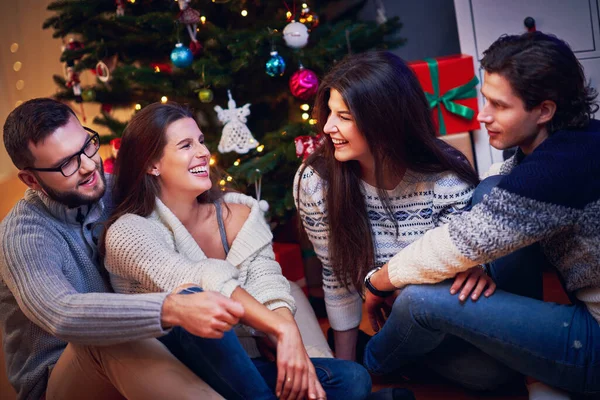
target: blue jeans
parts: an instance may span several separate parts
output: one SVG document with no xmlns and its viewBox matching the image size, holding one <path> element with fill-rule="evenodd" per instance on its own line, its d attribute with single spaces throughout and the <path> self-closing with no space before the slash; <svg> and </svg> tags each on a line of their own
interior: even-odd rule
<svg viewBox="0 0 600 400">
<path fill-rule="evenodd" d="M 179 360 L 226 399 L 276 399 L 274 392 L 277 375 L 276 363 L 262 358 L 250 359 L 233 331 L 226 332 L 222 339 L 204 339 L 189 333 L 181 327 L 174 327 L 170 333 L 159 339 Z M 367 371 L 361 366 L 355 363 L 343 360 L 324 358 L 313 358 L 312 361 L 320 382 L 330 399 L 342 398 L 346 400 L 363 399 L 371 392 L 371 380 Z M 179 293 L 186 294 L 200 292 L 200 288 L 192 287 Z"/>
<path fill-rule="evenodd" d="M 310 358 L 313 364 L 318 378 L 329 399 L 358 400 L 365 399 L 371 391 L 371 379 L 365 368 L 356 363 L 344 360 L 332 358 Z M 261 357 L 252 360 L 269 388 L 273 391 L 275 390 L 277 375 L 277 369 L 276 364 Z"/>
<path fill-rule="evenodd" d="M 455 297 L 448 294 L 451 283 L 445 282 L 434 285 L 410 285 L 403 289 L 393 305 L 392 312 L 381 331 L 370 340 L 365 350 L 364 365 L 371 373 L 380 374 L 392 372 L 408 362 L 433 351 L 448 337 L 456 337 L 471 344 L 508 367 L 553 386 L 577 393 L 600 393 L 600 325 L 587 310 L 584 304 L 566 305 L 548 303 L 499 290 L 489 298 L 481 297 L 477 302 L 467 301 L 461 304 Z"/>
<path fill-rule="evenodd" d="M 511 377 L 511 368 L 554 386 L 581 393 L 599 391 L 600 359 L 600 340 L 595 339 L 595 348 L 592 342 L 599 329 L 598 324 L 579 301 L 575 306 L 562 306 L 538 301 L 542 296 L 542 270 L 550 266 L 537 243 L 492 262 L 489 269 L 498 286 L 497 292 L 489 299 L 481 298 L 476 302 L 459 303 L 456 296 L 449 296 L 449 283 L 434 285 L 415 285 L 405 288 L 394 304 L 392 313 L 381 332 L 372 338 L 366 349 L 364 365 L 373 373 L 389 373 L 414 360 L 421 359 L 427 354 L 425 363 L 444 376 L 473 389 L 492 389 Z M 478 203 L 503 177 L 495 176 L 482 181 L 473 195 L 473 204 Z M 420 312 L 413 313 L 416 302 L 423 311 L 423 318 L 440 318 L 447 321 L 443 328 L 430 326 L 420 319 Z M 587 349 L 592 349 L 595 355 L 585 360 Z M 436 317 L 429 314 L 429 307 L 439 313 Z M 570 365 L 573 358 L 578 358 L 581 363 Z M 588 327 L 596 328 L 596 333 L 592 334 Z M 587 379 L 595 374 L 596 379 Z M 538 320 L 547 322 L 541 325 Z"/>
</svg>

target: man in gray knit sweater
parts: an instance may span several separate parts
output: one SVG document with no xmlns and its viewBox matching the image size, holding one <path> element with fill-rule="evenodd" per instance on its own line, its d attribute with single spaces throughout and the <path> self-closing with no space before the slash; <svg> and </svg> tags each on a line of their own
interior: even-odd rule
<svg viewBox="0 0 600 400">
<path fill-rule="evenodd" d="M 196 335 L 207 338 L 219 338 L 237 322 L 244 312 L 240 304 L 219 294 L 206 292 L 186 295 L 163 293 L 127 295 L 113 293 L 97 250 L 98 239 L 111 209 L 109 192 L 98 151 L 100 145 L 97 133 L 81 126 L 74 113 L 66 105 L 50 99 L 33 99 L 19 106 L 9 115 L 4 126 L 4 142 L 12 161 L 19 170 L 19 178 L 30 188 L 0 225 L 0 321 L 9 380 L 18 392 L 19 399 L 108 399 L 125 397 L 131 399 L 214 398 L 219 396 L 167 351 L 155 338 L 164 334 L 167 327 L 180 326 Z"/>
</svg>

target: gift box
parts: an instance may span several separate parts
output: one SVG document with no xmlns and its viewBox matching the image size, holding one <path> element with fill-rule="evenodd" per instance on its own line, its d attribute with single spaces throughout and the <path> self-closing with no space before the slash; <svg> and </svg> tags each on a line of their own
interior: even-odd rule
<svg viewBox="0 0 600 400">
<path fill-rule="evenodd" d="M 438 135 L 446 135 L 479 129 L 480 125 L 476 118 L 478 111 L 477 94 L 476 87 L 479 82 L 474 73 L 473 60 L 471 56 L 463 55 L 455 55 L 446 57 L 428 58 L 421 61 L 412 62 L 407 64 L 412 68 L 420 82 L 430 106 L 434 121 L 438 127 Z"/>
<path fill-rule="evenodd" d="M 281 266 L 283 275 L 290 281 L 297 283 L 306 293 L 306 282 L 304 270 L 304 266 L 302 256 L 300 245 L 295 243 L 287 243 L 273 242 L 273 248 L 276 260 Z"/>
</svg>

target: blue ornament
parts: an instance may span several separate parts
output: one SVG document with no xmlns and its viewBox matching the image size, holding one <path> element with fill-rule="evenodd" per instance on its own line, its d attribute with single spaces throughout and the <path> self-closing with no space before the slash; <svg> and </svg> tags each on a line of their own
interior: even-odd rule
<svg viewBox="0 0 600 400">
<path fill-rule="evenodd" d="M 176 67 L 181 68 L 185 68 L 191 65 L 193 61 L 193 55 L 190 49 L 182 44 L 181 43 L 177 43 L 170 56 L 171 60 Z"/>
<path fill-rule="evenodd" d="M 271 57 L 266 63 L 266 72 L 269 76 L 274 77 L 278 75 L 281 76 L 285 73 L 285 62 L 283 58 L 279 55 L 277 51 L 271 51 Z"/>
</svg>

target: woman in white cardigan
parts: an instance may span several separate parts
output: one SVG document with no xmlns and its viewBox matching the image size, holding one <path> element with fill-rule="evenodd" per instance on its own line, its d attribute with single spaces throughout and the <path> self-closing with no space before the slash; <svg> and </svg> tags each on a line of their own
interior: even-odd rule
<svg viewBox="0 0 600 400">
<path fill-rule="evenodd" d="M 236 337 L 228 333 L 217 341 L 199 338 L 177 326 L 163 339 L 163 343 L 179 358 L 226 398 L 273 398 L 274 393 L 281 398 L 364 398 L 370 391 L 370 377 L 363 368 L 354 363 L 333 359 L 314 317 L 303 298 L 304 315 L 303 319 L 304 329 L 299 328 L 294 318 L 295 300 L 290 291 L 290 284 L 282 275 L 271 246 L 272 235 L 255 200 L 239 193 L 223 193 L 211 180 L 209 164 L 210 154 L 204 144 L 204 137 L 189 111 L 178 105 L 157 103 L 146 107 L 135 115 L 125 130 L 115 169 L 115 211 L 109 222 L 104 240 L 105 264 L 116 292 L 137 293 L 162 291 L 193 292 L 200 290 L 217 292 L 241 303 L 244 309 L 243 326 L 235 326 Z M 226 316 L 211 322 L 211 329 L 224 333 L 232 327 Z M 312 354 L 322 358 L 310 358 L 303 343 L 307 336 L 301 334 L 302 329 L 317 339 L 308 347 Z"/>
</svg>

